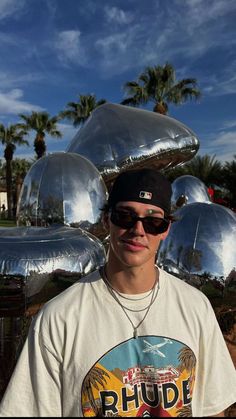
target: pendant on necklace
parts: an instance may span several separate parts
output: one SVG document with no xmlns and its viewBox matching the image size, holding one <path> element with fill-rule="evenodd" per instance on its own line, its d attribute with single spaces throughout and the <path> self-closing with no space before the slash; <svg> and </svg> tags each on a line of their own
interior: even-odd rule
<svg viewBox="0 0 236 419">
<path fill-rule="evenodd" d="M 134 328 L 133 332 L 133 336 L 135 340 L 138 336 L 137 328 Z"/>
</svg>

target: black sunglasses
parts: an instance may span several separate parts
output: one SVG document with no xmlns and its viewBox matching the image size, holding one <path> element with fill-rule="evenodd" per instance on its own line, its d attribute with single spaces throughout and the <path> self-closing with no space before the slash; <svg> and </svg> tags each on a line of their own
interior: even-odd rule
<svg viewBox="0 0 236 419">
<path fill-rule="evenodd" d="M 112 209 L 110 215 L 110 219 L 113 224 L 120 227 L 125 229 L 129 229 L 133 227 L 138 222 L 136 221 L 141 221 L 144 229 L 146 233 L 154 235 L 160 234 L 166 231 L 169 225 L 169 221 L 163 218 L 155 217 L 153 216 L 139 217 L 135 214 L 131 212 Z"/>
</svg>

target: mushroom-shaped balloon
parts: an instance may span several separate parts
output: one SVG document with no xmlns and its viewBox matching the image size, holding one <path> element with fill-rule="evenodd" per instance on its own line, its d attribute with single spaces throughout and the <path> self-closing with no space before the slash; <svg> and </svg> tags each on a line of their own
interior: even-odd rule
<svg viewBox="0 0 236 419">
<path fill-rule="evenodd" d="M 106 183 L 114 179 L 122 169 L 135 168 L 144 166 L 153 167 L 160 169 L 169 167 L 173 167 L 190 159 L 195 155 L 199 148 L 199 142 L 195 134 L 185 125 L 173 118 L 149 111 L 112 103 L 106 103 L 95 109 L 87 121 L 79 130 L 70 143 L 67 151 L 81 154 L 93 162 L 103 176 Z"/>
<path fill-rule="evenodd" d="M 189 204 L 196 202 L 204 202 L 208 203 L 211 202 L 208 192 L 207 188 L 203 182 L 198 178 L 194 176 L 190 175 L 182 175 L 175 179 L 172 183 L 172 196 L 171 200 L 172 212 L 184 205 Z"/>
<path fill-rule="evenodd" d="M 88 232 L 79 228 L 74 228 L 67 226 L 54 225 L 50 227 L 28 227 L 0 228 L 0 286 L 1 290 L 0 309 L 0 316 L 17 315 L 23 314 L 32 304 L 36 304 L 44 302 L 53 297 L 86 274 L 96 269 L 105 262 L 106 254 L 104 247 L 99 239 Z"/>
<path fill-rule="evenodd" d="M 220 297 L 224 298 L 226 294 L 236 297 L 236 278 L 235 274 L 236 262 L 236 248 L 234 244 L 236 233 L 236 218 L 234 212 L 223 206 L 213 203 L 202 203 L 193 203 L 182 207 L 174 213 L 177 219 L 171 226 L 169 234 L 159 247 L 158 256 L 158 265 L 162 267 L 169 272 L 200 289 L 210 298 Z"/>
<path fill-rule="evenodd" d="M 36 314 L 42 305 L 87 274 L 95 270 L 105 262 L 106 257 L 105 250 L 99 239 L 79 228 L 74 228 L 66 226 L 55 226 L 51 227 L 17 227 L 0 229 L 0 349 L 0 363 L 1 367 L 0 384 L 0 400 L 9 380 L 18 356 L 21 350 L 28 331 L 32 316 Z"/>
<path fill-rule="evenodd" d="M 33 226 L 47 226 L 56 223 L 79 227 L 99 237 L 105 235 L 101 221 L 101 209 L 105 204 L 107 197 L 107 188 L 103 179 L 97 168 L 86 158 L 74 153 L 58 152 L 47 155 L 36 161 L 29 170 L 24 180 L 19 198 L 17 212 L 17 222 L 18 226 L 24 225 Z"/>
</svg>

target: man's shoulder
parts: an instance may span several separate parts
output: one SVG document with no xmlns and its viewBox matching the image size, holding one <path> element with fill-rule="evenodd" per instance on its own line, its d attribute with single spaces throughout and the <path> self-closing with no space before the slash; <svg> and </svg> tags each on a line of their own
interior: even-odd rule
<svg viewBox="0 0 236 419">
<path fill-rule="evenodd" d="M 158 268 L 160 272 L 161 279 L 165 282 L 165 286 L 170 287 L 172 296 L 174 293 L 180 295 L 181 299 L 185 300 L 191 304 L 193 303 L 197 304 L 201 303 L 207 306 L 211 305 L 207 297 L 201 290 L 190 284 L 186 282 L 180 278 L 175 276 L 174 275 L 167 272 L 160 268 Z"/>
<path fill-rule="evenodd" d="M 60 293 L 45 303 L 43 307 L 40 312 L 41 312 L 45 315 L 60 312 L 64 310 L 69 311 L 71 307 L 72 307 L 76 301 L 76 305 L 79 305 L 80 300 L 89 294 L 91 289 L 90 285 L 99 281 L 101 277 L 99 271 L 100 270 L 96 270 L 86 275 L 85 275 L 76 282 Z"/>
</svg>

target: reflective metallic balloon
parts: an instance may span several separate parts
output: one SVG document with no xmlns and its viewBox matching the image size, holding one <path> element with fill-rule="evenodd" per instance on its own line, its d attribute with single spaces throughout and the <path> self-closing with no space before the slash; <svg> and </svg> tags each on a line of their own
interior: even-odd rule
<svg viewBox="0 0 236 419">
<path fill-rule="evenodd" d="M 171 226 L 169 234 L 161 244 L 158 253 L 158 265 L 162 267 L 167 271 L 173 274 L 200 289 L 210 297 L 225 296 L 229 294 L 236 297 L 236 248 L 235 244 L 236 230 L 236 216 L 230 209 L 214 203 L 194 203 L 182 207 L 174 213 L 178 220 L 174 222 Z"/>
<path fill-rule="evenodd" d="M 77 281 L 86 274 L 95 270 L 105 262 L 106 257 L 105 250 L 99 239 L 79 228 L 74 228 L 66 226 L 55 226 L 51 227 L 17 227 L 0 229 L 0 363 L 1 367 L 0 382 L 0 400 L 3 395 L 27 335 L 32 316 L 36 314 L 43 304 Z"/>
<path fill-rule="evenodd" d="M 173 211 L 183 206 L 183 205 L 190 204 L 196 202 L 211 202 L 206 185 L 202 181 L 196 177 L 191 175 L 182 175 L 175 179 L 172 183 L 172 195 L 171 202 Z"/>
<path fill-rule="evenodd" d="M 17 210 L 17 219 L 18 225 L 46 226 L 56 223 L 78 226 L 94 234 L 102 229 L 100 209 L 104 206 L 107 198 L 107 189 L 103 179 L 97 168 L 86 158 L 74 153 L 68 153 L 58 152 L 47 155 L 36 161 L 29 170 L 24 180 L 22 187 Z"/>
<path fill-rule="evenodd" d="M 173 167 L 190 159 L 195 155 L 199 148 L 199 142 L 195 134 L 186 126 L 180 122 L 170 117 L 149 111 L 117 104 L 107 103 L 100 106 L 93 111 L 90 117 L 80 129 L 69 145 L 68 151 L 78 153 L 84 156 L 94 163 L 106 181 L 110 180 L 115 177 L 122 169 L 134 168 L 143 166 L 154 167 L 160 169 L 169 167 Z"/>
<path fill-rule="evenodd" d="M 26 227 L 4 228 L 0 228 L 0 286 L 1 290 L 0 307 L 0 315 L 8 315 L 13 312 L 19 314 L 23 314 L 28 305 L 44 302 L 56 295 L 64 289 L 88 273 L 94 270 L 99 266 L 104 263 L 106 257 L 104 248 L 101 242 L 98 238 L 83 230 L 66 226 L 53 226 L 51 227 Z"/>
</svg>

